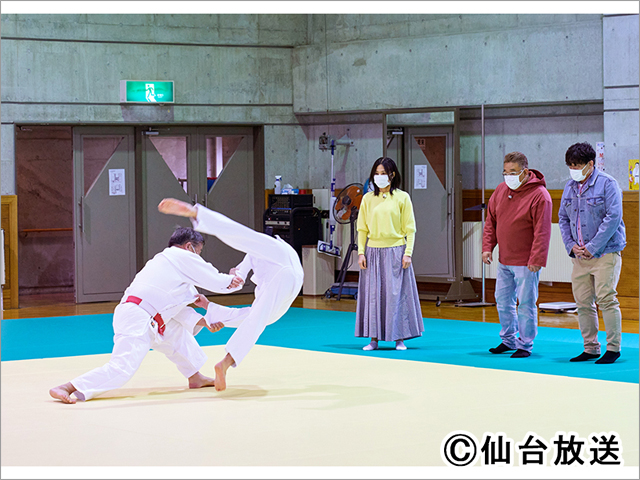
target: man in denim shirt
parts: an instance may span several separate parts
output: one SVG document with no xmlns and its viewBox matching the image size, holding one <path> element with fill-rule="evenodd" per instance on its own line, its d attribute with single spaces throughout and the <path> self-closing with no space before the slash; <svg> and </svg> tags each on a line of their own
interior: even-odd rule
<svg viewBox="0 0 640 480">
<path fill-rule="evenodd" d="M 572 281 L 572 290 L 578 309 L 579 326 L 584 340 L 584 352 L 569 361 L 576 362 L 594 359 L 600 356 L 600 344 L 597 337 L 599 325 L 596 302 L 601 310 L 607 335 L 607 351 L 594 363 L 603 364 L 613 363 L 620 355 L 621 324 L 622 320 L 616 289 L 621 272 L 621 251 L 626 245 L 625 227 L 622 218 L 622 193 L 616 179 L 594 168 L 596 153 L 589 143 L 576 143 L 567 150 L 565 160 L 572 178 L 565 186 L 559 211 L 559 225 L 564 245 L 573 262 Z"/>
</svg>

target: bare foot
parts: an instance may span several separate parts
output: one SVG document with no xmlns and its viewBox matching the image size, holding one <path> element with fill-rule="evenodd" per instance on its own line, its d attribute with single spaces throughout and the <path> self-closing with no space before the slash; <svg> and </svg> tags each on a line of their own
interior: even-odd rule
<svg viewBox="0 0 640 480">
<path fill-rule="evenodd" d="M 224 368 L 223 361 L 219 363 L 214 366 L 215 374 L 215 387 L 217 391 L 222 391 L 226 389 L 226 368 Z"/>
<path fill-rule="evenodd" d="M 64 403 L 69 404 L 76 404 L 76 399 L 70 395 L 77 390 L 70 382 L 51 389 L 49 390 L 50 396 L 56 399 L 60 400 Z"/>
<path fill-rule="evenodd" d="M 207 387 L 215 386 L 215 381 L 211 378 L 205 376 L 198 372 L 190 377 L 189 378 L 189 388 L 192 389 Z"/>
<path fill-rule="evenodd" d="M 235 364 L 235 361 L 231 355 L 227 353 L 227 354 L 223 360 L 217 364 L 216 364 L 214 368 L 216 376 L 215 381 L 215 387 L 217 391 L 222 391 L 226 389 L 226 373 L 229 367 Z"/>
<path fill-rule="evenodd" d="M 175 199 L 171 198 L 164 198 L 158 206 L 158 209 L 161 213 L 194 218 L 197 216 L 197 212 L 196 208 L 192 205 L 188 203 Z"/>
</svg>

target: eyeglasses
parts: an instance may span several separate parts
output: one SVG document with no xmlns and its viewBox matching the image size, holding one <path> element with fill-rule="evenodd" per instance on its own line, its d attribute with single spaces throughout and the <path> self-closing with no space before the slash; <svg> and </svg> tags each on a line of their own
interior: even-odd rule
<svg viewBox="0 0 640 480">
<path fill-rule="evenodd" d="M 523 168 L 520 172 L 513 173 L 511 172 L 507 172 L 503 171 L 502 174 L 504 176 L 517 176 L 521 175 L 524 170 Z"/>
</svg>

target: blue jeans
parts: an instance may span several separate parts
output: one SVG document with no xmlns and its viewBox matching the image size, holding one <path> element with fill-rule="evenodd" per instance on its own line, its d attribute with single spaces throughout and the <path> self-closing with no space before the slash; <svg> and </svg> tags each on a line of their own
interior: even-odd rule
<svg viewBox="0 0 640 480">
<path fill-rule="evenodd" d="M 533 341 L 537 333 L 537 307 L 539 276 L 540 272 L 530 272 L 527 266 L 508 266 L 498 263 L 495 293 L 495 297 L 501 326 L 500 336 L 504 344 L 510 348 L 531 351 L 533 346 Z M 515 306 L 519 299 L 519 307 Z"/>
</svg>

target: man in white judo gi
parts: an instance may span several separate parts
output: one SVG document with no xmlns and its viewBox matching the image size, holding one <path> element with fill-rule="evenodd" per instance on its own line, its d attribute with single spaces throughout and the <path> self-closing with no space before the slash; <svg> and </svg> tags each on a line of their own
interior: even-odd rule
<svg viewBox="0 0 640 480">
<path fill-rule="evenodd" d="M 195 286 L 219 293 L 230 293 L 241 288 L 243 281 L 238 277 L 221 273 L 200 256 L 204 242 L 202 235 L 190 228 L 178 228 L 172 236 L 166 249 L 154 256 L 136 276 L 125 292 L 119 305 L 115 308 L 113 321 L 114 333 L 114 347 L 109 363 L 50 390 L 50 396 L 69 404 L 76 403 L 74 396 L 82 400 L 88 400 L 106 391 L 121 387 L 134 375 L 150 348 L 164 353 L 188 380 L 189 388 L 200 388 L 214 385 L 214 379 L 202 375 L 199 371 L 208 359 L 194 337 L 204 326 L 214 333 L 224 326 L 221 322 L 208 321 L 188 305 L 200 298 L 207 299 L 198 293 Z"/>
<path fill-rule="evenodd" d="M 239 309 L 224 307 L 208 301 L 203 296 L 196 302 L 197 306 L 207 308 L 206 320 L 210 323 L 215 319 L 228 327 L 236 327 L 237 329 L 226 344 L 226 356 L 215 367 L 215 388 L 219 391 L 226 389 L 226 373 L 229 367 L 239 365 L 256 342 L 266 326 L 272 324 L 285 314 L 299 293 L 303 283 L 303 270 L 298 256 L 295 250 L 283 240 L 257 232 L 199 204 L 193 205 L 174 199 L 165 199 L 157 206 L 160 212 L 191 218 L 195 230 L 215 236 L 229 246 L 247 254 L 242 262 L 229 273 L 245 280 L 249 271 L 253 270 L 252 282 L 256 284 L 255 299 L 251 306 Z"/>
</svg>

